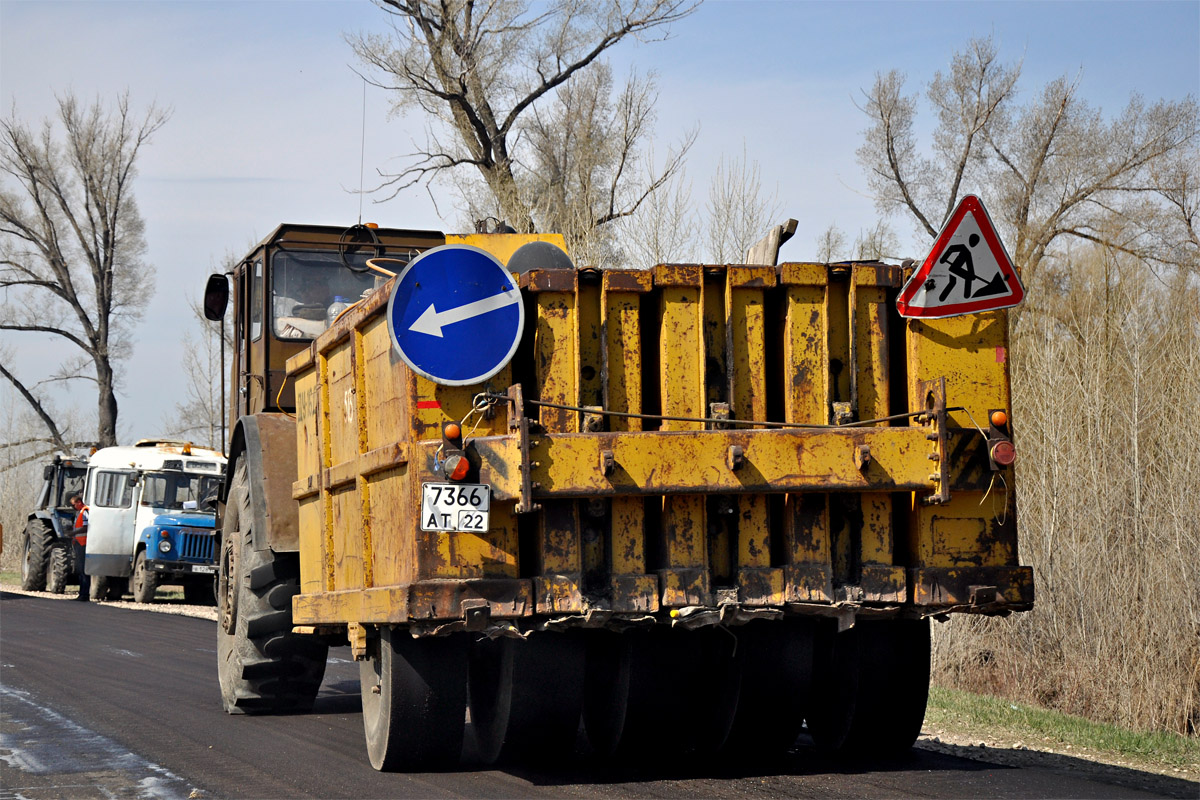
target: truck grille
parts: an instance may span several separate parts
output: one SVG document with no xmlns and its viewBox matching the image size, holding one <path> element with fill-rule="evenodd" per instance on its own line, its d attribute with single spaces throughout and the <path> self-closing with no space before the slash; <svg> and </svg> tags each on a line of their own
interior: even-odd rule
<svg viewBox="0 0 1200 800">
<path fill-rule="evenodd" d="M 207 533 L 184 531 L 179 538 L 179 555 L 182 560 L 208 562 L 212 561 L 214 557 L 214 538 L 212 533 Z"/>
</svg>

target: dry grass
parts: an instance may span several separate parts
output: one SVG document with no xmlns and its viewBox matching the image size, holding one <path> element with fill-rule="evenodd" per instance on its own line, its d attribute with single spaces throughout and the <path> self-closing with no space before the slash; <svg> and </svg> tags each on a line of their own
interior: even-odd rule
<svg viewBox="0 0 1200 800">
<path fill-rule="evenodd" d="M 1073 263 L 1070 284 L 1034 286 L 1013 341 L 1014 434 L 1019 454 L 1017 473 L 1021 560 L 1035 569 L 1036 609 L 1004 620 L 960 619 L 937 629 L 935 652 L 936 680 L 945 685 L 1000 695 L 1131 728 L 1195 734 L 1200 726 L 1200 450 L 1194 441 L 1195 419 L 1200 409 L 1200 287 L 1194 276 L 1160 281 L 1143 267 L 1106 256 Z"/>
</svg>

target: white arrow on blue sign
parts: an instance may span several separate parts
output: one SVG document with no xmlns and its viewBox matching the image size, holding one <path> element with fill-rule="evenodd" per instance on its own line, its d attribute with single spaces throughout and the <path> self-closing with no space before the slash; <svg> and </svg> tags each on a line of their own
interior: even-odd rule
<svg viewBox="0 0 1200 800">
<path fill-rule="evenodd" d="M 417 373 L 437 383 L 454 387 L 483 382 L 501 370 L 510 361 L 519 343 L 524 326 L 524 310 L 520 292 L 510 273 L 493 255 L 477 247 L 465 245 L 446 245 L 425 251 L 405 267 L 396 280 L 390 297 L 387 318 L 392 342 L 401 357 Z"/>
</svg>

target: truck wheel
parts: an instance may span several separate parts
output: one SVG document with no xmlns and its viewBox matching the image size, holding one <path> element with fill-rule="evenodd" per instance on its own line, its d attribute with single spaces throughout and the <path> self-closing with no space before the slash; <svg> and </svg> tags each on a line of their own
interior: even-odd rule
<svg viewBox="0 0 1200 800">
<path fill-rule="evenodd" d="M 50 554 L 46 580 L 46 591 L 58 594 L 64 593 L 67 585 L 72 577 L 69 548 L 66 544 L 59 542 L 54 545 Z"/>
<path fill-rule="evenodd" d="M 559 759 L 569 756 L 576 742 L 583 702 L 585 653 L 583 640 L 569 633 L 535 633 L 526 639 L 486 639 L 472 644 L 469 652 L 468 677 L 470 715 L 481 758 L 485 763 Z"/>
<path fill-rule="evenodd" d="M 660 757 L 664 752 L 663 726 L 679 732 L 668 748 L 673 755 L 690 750 L 711 754 L 723 745 L 734 719 L 740 682 L 732 639 L 726 631 L 656 630 L 598 637 L 589 646 L 585 683 L 584 721 L 590 744 L 601 755 L 621 758 Z"/>
<path fill-rule="evenodd" d="M 812 685 L 814 628 L 809 621 L 789 621 L 782 622 L 754 622 L 737 630 L 738 650 L 742 660 L 742 682 L 736 715 L 726 746 L 727 750 L 743 757 L 771 757 L 786 751 L 800 735 Z"/>
<path fill-rule="evenodd" d="M 631 639 L 629 635 L 606 631 L 590 632 L 587 640 L 583 718 L 586 734 L 591 747 L 603 757 L 611 757 L 616 753 L 624 729 L 633 657 Z"/>
<path fill-rule="evenodd" d="M 124 595 L 129 591 L 129 578 L 113 576 L 109 576 L 107 580 L 106 589 L 103 600 L 115 602 L 123 600 Z"/>
<path fill-rule="evenodd" d="M 216 595 L 214 580 L 202 576 L 184 579 L 183 588 L 184 599 L 187 604 L 214 606 Z"/>
<path fill-rule="evenodd" d="M 138 554 L 135 562 L 132 576 L 130 580 L 130 587 L 135 603 L 149 603 L 154 600 L 157 587 L 157 576 L 148 566 L 145 551 L 141 550 Z"/>
<path fill-rule="evenodd" d="M 920 733 L 925 714 L 929 688 L 931 643 L 928 620 L 897 619 L 864 625 L 861 656 L 859 693 L 854 721 L 847 745 L 869 756 L 891 758 L 907 753 Z"/>
<path fill-rule="evenodd" d="M 54 537 L 52 531 L 41 519 L 32 519 L 27 525 L 25 531 L 24 556 L 22 562 L 22 589 L 29 591 L 41 591 L 45 589 L 48 561 Z"/>
<path fill-rule="evenodd" d="M 89 596 L 92 601 L 102 601 L 109 600 L 111 592 L 109 584 L 110 578 L 107 576 L 101 576 L 95 575 L 91 577 Z"/>
<path fill-rule="evenodd" d="M 299 560 L 296 554 L 254 550 L 248 474 L 245 459 L 239 459 L 231 483 L 222 536 L 223 546 L 221 585 L 227 589 L 221 600 L 217 638 L 218 673 L 224 709 L 231 714 L 310 710 L 324 676 L 328 645 L 311 637 L 292 633 L 291 599 L 299 592 Z M 236 596 L 231 603 L 227 595 Z"/>
<path fill-rule="evenodd" d="M 888 620 L 872 622 L 860 622 L 851 630 L 834 636 L 833 642 L 818 646 L 819 667 L 814 689 L 814 703 L 808 717 L 808 725 L 815 743 L 820 747 L 846 757 L 863 758 L 890 758 L 906 753 L 921 731 L 927 699 L 930 669 L 929 624 L 927 620 Z"/>
<path fill-rule="evenodd" d="M 379 632 L 378 651 L 360 665 L 360 679 L 365 736 L 370 764 L 379 771 L 425 770 L 449 767 L 458 761 L 462 748 L 466 702 L 467 668 L 466 638 L 462 634 L 414 639 L 406 631 L 385 627 Z"/>
</svg>

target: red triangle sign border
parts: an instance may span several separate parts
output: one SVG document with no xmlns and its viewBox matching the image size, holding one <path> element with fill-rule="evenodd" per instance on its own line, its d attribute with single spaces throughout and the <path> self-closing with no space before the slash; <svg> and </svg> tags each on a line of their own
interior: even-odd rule
<svg viewBox="0 0 1200 800">
<path fill-rule="evenodd" d="M 928 255 L 904 285 L 896 301 L 897 309 L 902 317 L 929 319 L 944 318 L 1011 307 L 1020 304 L 1024 298 L 1024 289 L 1019 276 L 981 200 L 976 195 L 967 195 L 962 198 L 942 229 Z M 966 215 L 971 214 L 1010 291 L 1006 294 L 968 301 L 927 306 L 913 306 L 912 302 L 919 292 L 939 259 L 943 255 Z"/>
</svg>

